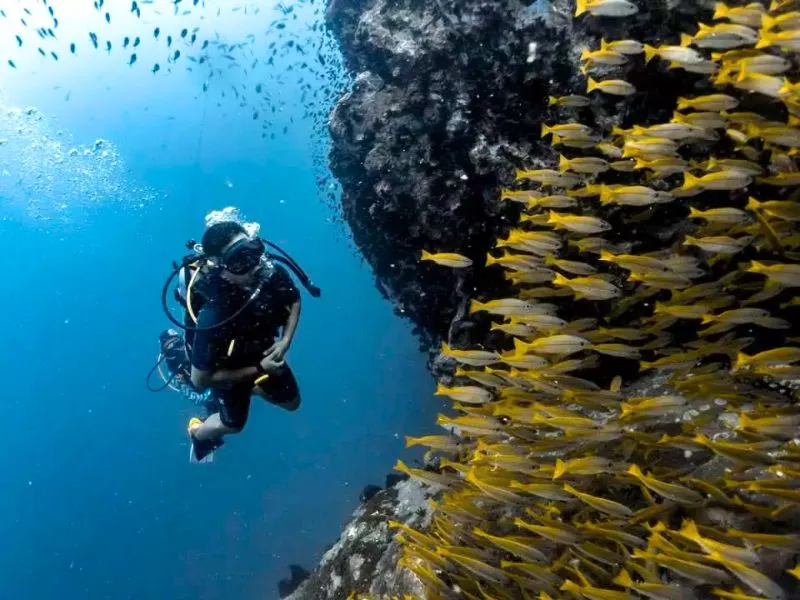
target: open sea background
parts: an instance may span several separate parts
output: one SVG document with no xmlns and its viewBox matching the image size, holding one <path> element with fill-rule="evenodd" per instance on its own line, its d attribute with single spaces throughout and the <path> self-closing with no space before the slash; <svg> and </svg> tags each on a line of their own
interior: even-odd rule
<svg viewBox="0 0 800 600">
<path fill-rule="evenodd" d="M 300 66 L 301 56 L 290 52 L 265 66 L 270 42 L 291 40 L 312 49 L 320 44 L 323 7 L 317 3 L 264 2 L 241 4 L 207 0 L 188 15 L 174 14 L 171 1 L 140 4 L 141 19 L 129 12 L 130 3 L 108 0 L 100 12 L 90 0 L 49 0 L 60 23 L 46 50 L 58 53 L 59 61 L 39 57 L 34 23 L 49 20 L 43 2 L 0 0 L 7 17 L 0 19 L 0 244 L 2 360 L 4 431 L 0 439 L 0 598 L 33 600 L 158 598 L 199 600 L 277 598 L 276 585 L 293 562 L 311 569 L 325 547 L 336 539 L 366 483 L 381 483 L 403 449 L 403 436 L 427 433 L 441 404 L 431 398 L 433 383 L 407 323 L 395 316 L 318 188 L 313 155 L 324 150 L 326 132 L 307 115 L 301 83 L 324 84 Z M 168 325 L 159 306 L 160 288 L 188 238 L 200 238 L 206 213 L 228 206 L 238 206 L 245 218 L 261 223 L 261 234 L 285 247 L 323 289 L 321 300 L 305 295 L 301 325 L 289 357 L 301 385 L 304 405 L 293 415 L 255 401 L 247 428 L 219 452 L 213 465 L 189 465 L 185 428 L 193 408 L 177 394 L 146 392 L 143 381 L 158 352 L 157 333 Z M 184 57 L 196 55 L 201 40 L 218 36 L 229 43 L 246 42 L 260 63 L 254 70 L 229 69 L 203 93 L 206 75 Z M 265 137 L 251 107 L 240 108 L 228 87 L 260 83 L 277 108 Z M 177 38 L 181 28 L 200 27 L 197 45 L 171 66 L 164 43 L 152 39 L 155 26 Z M 130 50 L 119 50 L 123 36 L 142 36 L 136 64 L 128 66 Z M 89 30 L 115 45 L 110 53 L 90 47 Z M 287 24 L 280 33 L 269 24 L 278 18 Z"/>
</svg>

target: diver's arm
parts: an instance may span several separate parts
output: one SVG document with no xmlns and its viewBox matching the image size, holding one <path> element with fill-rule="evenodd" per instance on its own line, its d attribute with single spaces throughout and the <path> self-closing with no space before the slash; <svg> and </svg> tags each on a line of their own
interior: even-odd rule
<svg viewBox="0 0 800 600">
<path fill-rule="evenodd" d="M 301 310 L 301 302 L 299 298 L 294 302 L 290 308 L 290 313 L 286 325 L 285 324 L 283 335 L 279 343 L 283 345 L 285 348 L 284 352 L 287 351 L 292 341 L 297 329 Z"/>
<path fill-rule="evenodd" d="M 282 362 L 285 355 L 288 350 L 291 343 L 296 332 L 299 320 L 301 306 L 299 297 L 290 307 L 286 324 L 283 327 L 283 333 L 279 340 L 278 340 L 264 352 L 265 357 L 277 363 Z"/>
</svg>

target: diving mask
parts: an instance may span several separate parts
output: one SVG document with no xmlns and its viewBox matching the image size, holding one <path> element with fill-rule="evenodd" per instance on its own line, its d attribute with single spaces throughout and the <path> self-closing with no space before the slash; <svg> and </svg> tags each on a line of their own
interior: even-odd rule
<svg viewBox="0 0 800 600">
<path fill-rule="evenodd" d="M 244 238 L 232 245 L 226 250 L 220 258 L 220 266 L 234 275 L 243 275 L 251 271 L 261 262 L 264 257 L 266 249 L 264 242 L 259 238 Z"/>
</svg>

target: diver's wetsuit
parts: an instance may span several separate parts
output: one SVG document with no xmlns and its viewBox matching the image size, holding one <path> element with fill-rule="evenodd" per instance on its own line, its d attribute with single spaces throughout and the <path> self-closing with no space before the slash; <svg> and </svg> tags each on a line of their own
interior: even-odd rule
<svg viewBox="0 0 800 600">
<path fill-rule="evenodd" d="M 194 368 L 205 371 L 234 370 L 257 365 L 264 358 L 264 351 L 270 347 L 287 321 L 290 306 L 299 299 L 299 293 L 287 271 L 279 265 L 275 265 L 269 280 L 265 282 L 260 293 L 241 314 L 228 324 L 208 331 L 196 331 L 192 342 L 191 363 Z M 249 294 L 216 278 L 213 283 L 204 283 L 202 291 L 205 300 L 197 315 L 197 328 L 213 326 L 235 312 L 248 298 Z M 215 387 L 215 395 L 221 403 L 220 418 L 225 426 L 238 430 L 243 428 L 248 418 L 253 381 Z M 287 363 L 277 372 L 272 372 L 260 386 L 273 404 L 296 407 L 299 400 L 298 384 Z"/>
</svg>

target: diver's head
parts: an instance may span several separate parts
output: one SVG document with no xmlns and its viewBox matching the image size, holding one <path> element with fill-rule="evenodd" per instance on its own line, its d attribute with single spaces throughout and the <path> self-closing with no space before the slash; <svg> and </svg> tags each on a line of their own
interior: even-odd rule
<svg viewBox="0 0 800 600">
<path fill-rule="evenodd" d="M 169 328 L 164 330 L 160 333 L 159 338 L 160 345 L 163 351 L 174 346 L 181 338 L 181 334 L 174 329 Z"/>
<path fill-rule="evenodd" d="M 180 335 L 175 329 L 170 328 L 166 329 L 160 333 L 159 338 L 160 342 L 163 344 L 168 341 L 177 337 Z"/>
<path fill-rule="evenodd" d="M 245 286 L 254 282 L 258 273 L 262 269 L 265 252 L 264 243 L 258 238 L 250 238 L 242 225 L 234 221 L 223 221 L 215 224 L 208 228 L 204 234 L 201 242 L 204 254 L 220 269 L 220 275 L 224 280 L 237 285 Z"/>
</svg>

